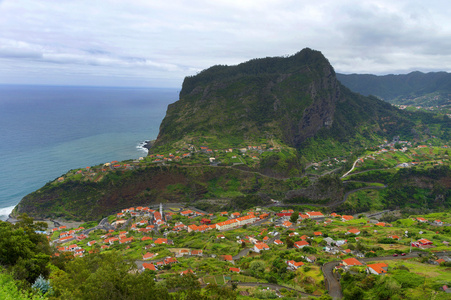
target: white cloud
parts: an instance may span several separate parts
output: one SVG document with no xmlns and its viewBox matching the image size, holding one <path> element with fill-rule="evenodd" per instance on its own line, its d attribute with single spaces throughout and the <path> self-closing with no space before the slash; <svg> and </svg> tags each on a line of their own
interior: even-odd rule
<svg viewBox="0 0 451 300">
<path fill-rule="evenodd" d="M 294 54 L 303 48 L 308 47 L 321 51 L 329 60 L 337 72 L 377 73 L 406 72 L 416 69 L 424 71 L 435 70 L 451 71 L 451 61 L 448 54 L 451 44 L 451 23 L 449 19 L 450 7 L 446 1 L 408 1 L 371 0 L 367 1 L 346 0 L 342 1 L 326 0 L 316 2 L 301 0 L 220 0 L 216 1 L 196 0 L 186 1 L 182 0 L 166 1 L 129 0 L 29 1 L 6 0 L 0 3 L 0 47 L 0 82 L 10 82 L 14 80 L 40 81 L 68 80 L 67 84 L 93 84 L 98 80 L 109 85 L 120 85 L 126 81 L 128 85 L 135 80 L 137 85 L 171 84 L 179 88 L 184 77 L 215 64 L 236 64 L 253 58 Z"/>
</svg>

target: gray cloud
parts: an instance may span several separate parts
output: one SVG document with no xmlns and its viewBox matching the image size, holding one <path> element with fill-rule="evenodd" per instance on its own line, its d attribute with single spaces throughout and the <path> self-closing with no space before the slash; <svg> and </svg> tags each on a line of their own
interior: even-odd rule
<svg viewBox="0 0 451 300">
<path fill-rule="evenodd" d="M 24 83 L 40 82 L 74 84 L 130 85 L 171 86 L 179 87 L 184 77 L 215 64 L 235 64 L 257 57 L 289 55 L 307 47 L 322 51 L 337 71 L 347 73 L 371 73 L 380 74 L 437 70 L 451 71 L 450 49 L 451 35 L 450 7 L 446 1 L 434 1 L 400 0 L 370 0 L 366 1 L 348 0 L 323 0 L 318 3 L 302 0 L 219 0 L 215 1 L 197 0 L 174 0 L 169 2 L 138 0 L 122 1 L 118 0 L 40 1 L 24 0 L 20 1 L 6 0 L 0 2 L 0 82 L 20 81 Z"/>
</svg>

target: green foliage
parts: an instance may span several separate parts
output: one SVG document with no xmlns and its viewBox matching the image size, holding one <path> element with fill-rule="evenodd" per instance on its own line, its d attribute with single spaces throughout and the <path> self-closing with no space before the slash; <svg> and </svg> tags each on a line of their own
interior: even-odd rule
<svg viewBox="0 0 451 300">
<path fill-rule="evenodd" d="M 50 277 L 56 296 L 63 299 L 169 299 L 169 295 L 166 289 L 160 287 L 155 285 L 153 274 L 147 271 L 140 274 L 135 274 L 132 271 L 137 268 L 134 263 L 125 261 L 123 257 L 112 250 L 111 252 L 101 254 L 92 254 L 88 256 L 70 261 L 66 265 L 65 271 L 58 270 L 53 271 Z"/>
<path fill-rule="evenodd" d="M 5 300 L 31 300 L 46 299 L 41 295 L 24 291 L 18 288 L 16 283 L 11 275 L 1 272 L 0 273 L 0 299 Z"/>
<path fill-rule="evenodd" d="M 398 269 L 393 271 L 393 278 L 400 284 L 401 284 L 402 288 L 414 288 L 424 284 L 425 280 L 426 279 L 422 276 L 418 275 L 405 270 Z"/>
<path fill-rule="evenodd" d="M 49 271 L 47 265 L 50 259 L 50 248 L 46 236 L 35 232 L 35 231 L 44 229 L 47 225 L 41 222 L 33 223 L 33 219 L 24 214 L 19 217 L 19 221 L 14 226 L 11 223 L 0 221 L 0 263 L 10 269 L 15 278 L 21 280 L 27 280 L 31 285 L 40 274 L 48 275 Z"/>
</svg>

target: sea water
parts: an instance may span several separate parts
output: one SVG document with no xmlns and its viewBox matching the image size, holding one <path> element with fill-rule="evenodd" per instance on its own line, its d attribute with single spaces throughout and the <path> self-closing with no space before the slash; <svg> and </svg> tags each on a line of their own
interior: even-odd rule
<svg viewBox="0 0 451 300">
<path fill-rule="evenodd" d="M 16 204 L 26 195 L 42 187 L 46 182 L 51 181 L 70 170 L 117 160 L 135 159 L 146 155 L 147 150 L 142 147 L 144 141 L 155 139 L 158 134 L 159 126 L 165 114 L 168 105 L 178 99 L 178 89 L 146 88 L 84 87 L 52 86 L 0 85 L 0 219 L 5 220 Z"/>
</svg>

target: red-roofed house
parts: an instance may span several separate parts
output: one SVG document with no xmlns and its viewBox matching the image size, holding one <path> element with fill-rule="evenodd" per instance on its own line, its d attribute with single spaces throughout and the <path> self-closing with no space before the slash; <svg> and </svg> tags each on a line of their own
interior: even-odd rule
<svg viewBox="0 0 451 300">
<path fill-rule="evenodd" d="M 412 246 L 414 247 L 421 248 L 427 246 L 432 246 L 433 244 L 434 243 L 426 239 L 421 239 L 415 242 L 412 242 Z"/>
<path fill-rule="evenodd" d="M 147 270 L 145 269 L 155 271 L 157 270 L 154 264 L 150 263 L 143 263 L 142 268 L 143 266 L 143 270 Z"/>
<path fill-rule="evenodd" d="M 177 259 L 172 257 L 168 257 L 164 259 L 164 264 L 168 265 L 166 264 L 178 263 Z"/>
<path fill-rule="evenodd" d="M 258 243 L 254 245 L 254 249 L 253 250 L 258 253 L 262 252 L 260 251 L 268 250 L 270 249 L 268 245 L 265 243 Z"/>
<path fill-rule="evenodd" d="M 358 266 L 363 265 L 362 263 L 355 258 L 347 258 L 342 261 L 343 265 L 348 266 Z"/>
<path fill-rule="evenodd" d="M 294 247 L 301 249 L 306 246 L 309 246 L 309 243 L 305 241 L 298 241 L 294 243 Z"/>
<path fill-rule="evenodd" d="M 382 275 L 386 273 L 388 269 L 388 265 L 384 263 L 378 263 L 374 264 L 371 264 L 367 265 L 367 269 L 368 273 L 374 274 L 377 275 Z"/>
<path fill-rule="evenodd" d="M 293 260 L 289 260 L 291 261 L 286 261 L 287 264 L 290 269 L 296 270 L 305 264 L 302 262 L 297 262 Z"/>
<path fill-rule="evenodd" d="M 358 235 L 360 234 L 360 230 L 355 228 L 351 228 L 353 229 L 349 229 L 346 234 L 353 234 Z"/>
<path fill-rule="evenodd" d="M 306 215 L 310 216 L 308 217 L 313 219 L 318 218 L 322 218 L 325 216 L 320 212 L 306 212 Z"/>
<path fill-rule="evenodd" d="M 191 274 L 195 273 L 190 269 L 188 269 L 186 270 L 181 272 L 180 275 L 183 276 L 191 273 Z"/>
<path fill-rule="evenodd" d="M 274 244 L 279 245 L 283 245 L 283 242 L 280 240 L 278 239 L 274 241 Z"/>
<path fill-rule="evenodd" d="M 220 256 L 224 259 L 223 260 L 231 262 L 233 262 L 233 257 L 230 255 L 222 255 Z"/>
<path fill-rule="evenodd" d="M 342 221 L 344 222 L 349 221 L 354 219 L 354 217 L 350 215 L 343 215 L 341 218 Z"/>
<path fill-rule="evenodd" d="M 238 226 L 236 219 L 230 219 L 223 222 L 216 223 L 216 229 L 221 230 L 225 230 Z"/>
<path fill-rule="evenodd" d="M 144 256 L 143 254 L 143 260 L 147 260 L 151 259 L 157 255 L 158 254 L 152 253 L 147 252 Z"/>
<path fill-rule="evenodd" d="M 237 273 L 240 273 L 241 269 L 240 271 L 240 268 L 237 268 L 231 267 L 230 266 L 229 271 Z"/>
<path fill-rule="evenodd" d="M 290 223 L 292 222 L 286 221 L 284 222 L 283 222 L 282 226 L 286 228 L 288 228 L 292 226 L 294 224 Z"/>
</svg>

